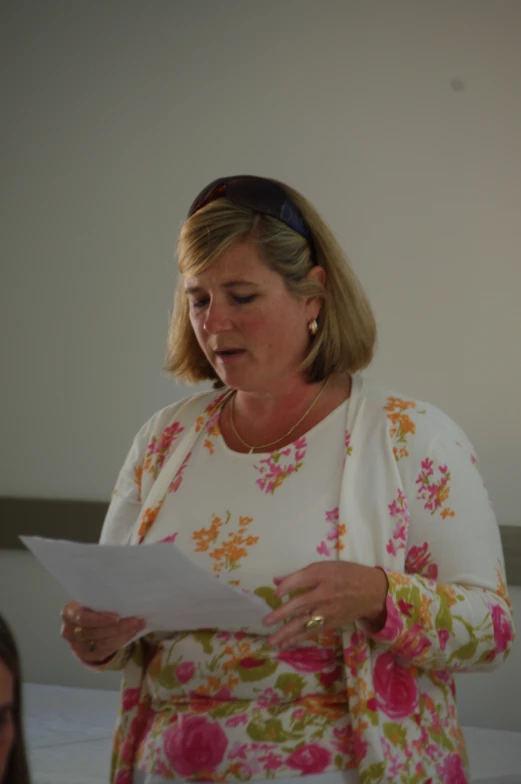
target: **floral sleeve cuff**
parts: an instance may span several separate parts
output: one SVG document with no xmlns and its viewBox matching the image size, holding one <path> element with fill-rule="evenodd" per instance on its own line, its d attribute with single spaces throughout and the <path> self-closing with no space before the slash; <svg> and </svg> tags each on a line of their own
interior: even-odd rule
<svg viewBox="0 0 521 784">
<path fill-rule="evenodd" d="M 364 625 L 363 630 L 371 639 L 388 645 L 396 654 L 419 667 L 432 669 L 437 668 L 458 671 L 474 669 L 490 669 L 505 659 L 512 645 L 514 633 L 511 609 L 506 599 L 494 592 L 481 588 L 440 583 L 417 575 L 410 575 L 386 570 L 389 586 L 386 602 L 387 617 L 384 627 L 374 633 Z"/>
<path fill-rule="evenodd" d="M 107 671 L 118 671 L 124 668 L 132 655 L 135 643 L 131 643 L 118 651 L 117 653 L 100 662 L 87 662 L 78 657 L 77 657 L 82 664 L 89 669 L 100 672 Z"/>
</svg>

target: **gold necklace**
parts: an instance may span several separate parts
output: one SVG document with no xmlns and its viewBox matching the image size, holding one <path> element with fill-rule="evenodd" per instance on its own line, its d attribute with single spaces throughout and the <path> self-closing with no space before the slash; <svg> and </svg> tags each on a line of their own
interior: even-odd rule
<svg viewBox="0 0 521 784">
<path fill-rule="evenodd" d="M 230 422 L 234 433 L 243 446 L 247 448 L 250 454 L 255 450 L 265 449 L 275 445 L 289 436 L 304 420 L 311 411 L 319 399 L 327 384 L 330 376 L 328 376 L 311 404 L 300 419 L 282 436 L 271 442 L 257 446 L 253 446 L 244 441 L 237 431 L 234 420 L 234 408 L 236 393 L 234 393 L 231 401 L 230 414 Z"/>
</svg>

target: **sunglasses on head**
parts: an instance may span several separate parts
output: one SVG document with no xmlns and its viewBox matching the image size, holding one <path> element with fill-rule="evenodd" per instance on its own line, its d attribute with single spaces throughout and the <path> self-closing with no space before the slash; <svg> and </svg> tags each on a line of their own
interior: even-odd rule
<svg viewBox="0 0 521 784">
<path fill-rule="evenodd" d="M 274 217 L 305 238 L 310 244 L 313 264 L 316 264 L 312 235 L 302 215 L 281 186 L 270 180 L 254 176 L 244 175 L 217 179 L 204 188 L 191 205 L 187 216 L 190 217 L 210 203 L 220 198 L 225 198 L 233 203 L 250 209 L 256 212 Z"/>
</svg>

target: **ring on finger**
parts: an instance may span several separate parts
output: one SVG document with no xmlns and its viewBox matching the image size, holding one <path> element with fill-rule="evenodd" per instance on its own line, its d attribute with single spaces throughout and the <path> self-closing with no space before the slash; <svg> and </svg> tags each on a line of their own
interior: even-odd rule
<svg viewBox="0 0 521 784">
<path fill-rule="evenodd" d="M 83 630 L 81 626 L 75 626 L 73 630 L 73 634 L 76 639 L 81 640 L 82 638 L 82 634 Z"/>
<path fill-rule="evenodd" d="M 310 630 L 324 625 L 325 619 L 323 615 L 315 613 L 311 613 L 309 619 L 305 625 L 306 630 Z"/>
</svg>

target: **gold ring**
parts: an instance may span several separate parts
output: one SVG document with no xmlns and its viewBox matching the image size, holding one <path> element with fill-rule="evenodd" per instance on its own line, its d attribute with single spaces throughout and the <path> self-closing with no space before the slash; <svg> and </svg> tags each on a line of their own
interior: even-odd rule
<svg viewBox="0 0 521 784">
<path fill-rule="evenodd" d="M 73 635 L 77 638 L 81 638 L 82 634 L 82 630 L 83 631 L 81 626 L 75 626 L 73 630 Z"/>
<path fill-rule="evenodd" d="M 324 616 L 319 614 L 311 614 L 310 618 L 305 625 L 306 630 L 310 630 L 317 627 L 324 625 L 325 620 Z"/>
<path fill-rule="evenodd" d="M 91 640 L 88 647 L 89 652 L 92 653 L 94 652 L 96 647 L 96 643 L 92 640 Z"/>
</svg>

